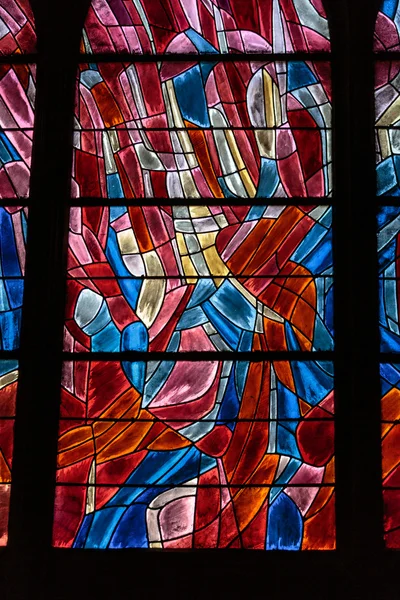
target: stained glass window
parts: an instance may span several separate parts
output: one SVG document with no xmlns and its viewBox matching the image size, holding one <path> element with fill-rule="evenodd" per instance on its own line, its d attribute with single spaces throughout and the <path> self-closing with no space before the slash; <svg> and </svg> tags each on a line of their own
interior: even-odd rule
<svg viewBox="0 0 400 600">
<path fill-rule="evenodd" d="M 8 512 L 9 508 L 16 392 L 18 376 L 18 357 L 24 284 L 25 252 L 29 198 L 30 172 L 34 121 L 36 64 L 25 64 L 12 59 L 22 53 L 34 53 L 36 44 L 33 17 L 28 0 L 0 0 L 0 55 L 5 58 L 0 62 L 0 350 L 1 354 L 0 367 L 0 546 L 6 545 L 8 537 Z"/>
<path fill-rule="evenodd" d="M 334 452 L 333 323 L 331 102 L 329 25 L 321 1 L 309 0 L 128 0 L 92 0 L 81 40 L 82 58 L 77 70 L 67 276 L 67 293 L 54 534 L 54 546 L 72 548 L 239 548 L 269 550 L 330 550 L 335 548 Z M 296 52 L 309 53 L 309 61 L 296 56 Z M 317 51 L 327 57 L 312 58 Z"/>
</svg>

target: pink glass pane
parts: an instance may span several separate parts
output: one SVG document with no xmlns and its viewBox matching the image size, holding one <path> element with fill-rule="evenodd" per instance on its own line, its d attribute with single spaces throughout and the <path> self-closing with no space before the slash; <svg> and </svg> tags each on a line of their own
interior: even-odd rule
<svg viewBox="0 0 400 600">
<path fill-rule="evenodd" d="M 29 0 L 0 0 L 0 55 L 9 55 L 25 53 L 33 53 L 36 49 L 36 38 L 34 18 Z"/>
<path fill-rule="evenodd" d="M 0 199 L 29 197 L 30 174 L 32 153 L 36 83 L 36 65 L 17 65 L 1 64 L 0 69 Z"/>
</svg>

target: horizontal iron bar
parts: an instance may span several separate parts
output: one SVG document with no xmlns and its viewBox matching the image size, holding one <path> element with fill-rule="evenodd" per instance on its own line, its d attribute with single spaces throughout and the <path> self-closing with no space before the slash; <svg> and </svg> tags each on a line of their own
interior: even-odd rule
<svg viewBox="0 0 400 600">
<path fill-rule="evenodd" d="M 0 64 L 38 64 L 41 60 L 41 55 L 33 53 L 28 53 L 24 54 L 17 54 L 0 56 Z"/>
<path fill-rule="evenodd" d="M 205 489 L 209 488 L 214 489 L 237 488 L 237 489 L 254 488 L 260 488 L 271 489 L 284 487 L 285 488 L 309 488 L 313 489 L 326 488 L 335 488 L 336 482 L 316 484 L 291 484 L 283 483 L 263 484 L 251 484 L 229 483 L 223 485 L 219 484 L 196 484 L 190 485 L 176 484 L 154 484 L 148 483 L 131 485 L 126 483 L 120 484 L 116 484 L 115 482 L 95 484 L 93 485 L 86 483 L 71 483 L 57 482 L 56 487 L 90 487 L 105 488 L 112 487 L 125 488 L 130 488 L 134 489 L 139 488 L 161 488 L 188 489 L 194 488 Z M 115 503 L 113 506 L 117 506 Z"/>
<path fill-rule="evenodd" d="M 77 55 L 77 62 L 82 63 L 98 63 L 111 62 L 116 63 L 177 62 L 247 62 L 302 62 L 306 61 L 313 62 L 329 62 L 332 58 L 332 54 L 328 52 L 319 52 L 311 53 L 299 52 L 294 54 L 282 53 L 220 54 L 219 53 L 199 54 L 180 53 L 174 54 L 143 54 L 121 53 L 83 54 Z"/>
<path fill-rule="evenodd" d="M 68 199 L 68 205 L 72 207 L 97 206 L 131 206 L 135 207 L 140 206 L 241 206 L 245 205 L 258 206 L 262 205 L 281 206 L 331 206 L 335 199 L 325 197 L 301 198 L 297 197 L 287 198 L 203 198 L 196 198 L 192 199 L 186 198 L 136 198 L 132 199 L 120 198 L 102 198 L 81 197 Z"/>
<path fill-rule="evenodd" d="M 133 423 L 152 423 L 156 422 L 163 423 L 187 423 L 191 424 L 198 423 L 213 423 L 217 424 L 238 423 L 286 423 L 315 422 L 320 423 L 334 421 L 336 417 L 332 416 L 327 418 L 306 418 L 308 417 L 290 418 L 263 419 L 253 418 L 212 419 L 202 418 L 198 420 L 190 419 L 189 418 L 185 419 L 168 418 L 162 419 L 156 416 L 154 419 L 148 418 L 120 418 L 90 417 L 61 417 L 59 421 L 68 422 L 76 422 L 81 423 L 83 422 L 93 424 L 98 422 L 115 424 L 120 422 Z M 13 417 L 6 417 L 12 419 Z"/>
<path fill-rule="evenodd" d="M 400 353 L 392 352 L 383 352 L 381 353 L 380 354 L 380 362 L 383 363 L 388 363 L 399 364 L 400 366 Z"/>
<path fill-rule="evenodd" d="M 163 54 L 143 55 L 127 53 L 114 53 L 88 54 L 72 53 L 69 58 L 69 63 L 73 62 L 77 64 L 94 63 L 126 63 L 145 62 L 149 63 L 158 62 L 269 62 L 330 62 L 335 60 L 335 53 L 321 52 L 309 53 L 300 52 L 291 54 L 290 53 L 282 54 L 275 53 L 263 54 Z M 27 53 L 25 54 L 17 54 L 5 56 L 0 56 L 0 64 L 39 64 L 44 61 L 42 53 Z M 378 54 L 373 56 L 380 58 L 378 60 L 390 60 L 384 53 L 381 59 Z"/>
<path fill-rule="evenodd" d="M 400 208 L 400 198 L 385 196 L 378 196 L 372 201 L 375 201 L 375 205 L 376 203 L 378 210 L 379 208 L 390 207 L 395 207 L 399 206 Z"/>
<path fill-rule="evenodd" d="M 25 208 L 30 206 L 31 200 L 30 198 L 1 198 L 0 201 L 0 206 L 3 207 L 21 207 Z"/>
<path fill-rule="evenodd" d="M 74 133 L 87 132 L 96 132 L 121 131 L 133 131 L 156 132 L 164 131 L 167 132 L 180 132 L 195 131 L 199 132 L 210 131 L 291 131 L 309 131 L 313 132 L 318 131 L 331 131 L 333 127 L 289 127 L 285 128 L 271 127 L 258 127 L 250 126 L 236 127 L 228 125 L 223 127 L 217 127 L 213 126 L 207 127 L 197 127 L 188 125 L 187 127 L 179 127 L 175 126 L 167 127 L 121 127 L 117 126 L 100 128 L 74 128 Z M 187 154 L 189 152 L 181 152 Z"/>
<path fill-rule="evenodd" d="M 372 57 L 377 61 L 386 61 L 384 62 L 393 61 L 400 61 L 400 52 L 396 51 L 383 51 L 379 52 L 373 52 Z"/>
<path fill-rule="evenodd" d="M 220 276 L 222 275 L 196 276 L 187 275 L 165 276 L 143 276 L 139 277 L 131 276 L 120 276 L 116 275 L 112 277 L 107 277 L 95 276 L 91 277 L 87 276 L 75 276 L 68 274 L 67 280 L 77 281 L 76 280 L 82 281 L 91 280 L 89 281 L 128 280 L 142 281 L 153 280 L 172 280 L 191 279 L 198 280 L 231 279 L 235 280 L 244 278 L 249 279 L 258 279 L 263 280 L 268 279 L 281 280 L 288 280 L 308 279 L 312 280 L 317 279 L 333 279 L 334 275 L 306 275 L 302 274 L 298 276 L 296 275 L 280 275 L 268 274 L 260 276 L 261 275 L 253 275 L 243 274 Z M 12 279 L 14 278 L 0 277 L 0 279 Z M 22 279 L 20 277 L 14 279 Z M 74 267 L 79 269 L 81 267 Z"/>
<path fill-rule="evenodd" d="M 0 350 L 0 360 L 18 360 L 19 358 L 19 350 L 8 351 L 4 350 Z"/>
<path fill-rule="evenodd" d="M 106 362 L 197 362 L 222 362 L 226 361 L 241 362 L 299 361 L 304 362 L 330 362 L 334 361 L 335 351 L 329 351 L 304 352 L 298 351 L 293 352 L 285 351 L 261 352 L 263 351 L 249 352 L 222 351 L 211 352 L 207 351 L 203 352 L 190 352 L 186 353 L 182 352 L 119 352 L 113 353 L 109 352 L 83 353 L 62 352 L 63 361 Z"/>
</svg>

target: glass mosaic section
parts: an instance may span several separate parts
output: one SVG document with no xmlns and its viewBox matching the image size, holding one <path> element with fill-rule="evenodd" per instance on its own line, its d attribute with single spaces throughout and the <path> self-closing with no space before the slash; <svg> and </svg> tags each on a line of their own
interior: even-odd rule
<svg viewBox="0 0 400 600">
<path fill-rule="evenodd" d="M 13 351 L 19 349 L 23 298 L 25 265 L 27 214 L 27 209 L 12 207 L 0 207 L 0 349 L 4 351 Z"/>
<path fill-rule="evenodd" d="M 384 522 L 385 540 L 387 548 L 400 549 L 400 364 L 381 364 L 382 408 L 382 467 L 384 506 Z"/>
<path fill-rule="evenodd" d="M 283 53 L 325 51 L 330 51 L 330 39 L 328 22 L 321 0 L 93 0 L 86 19 L 80 50 L 85 53 L 116 53 L 123 52 L 137 54 L 197 54 Z"/>
<path fill-rule="evenodd" d="M 381 346 L 381 350 L 385 352 L 400 352 L 399 306 L 399 293 L 400 289 L 399 284 L 400 280 L 399 273 L 399 249 L 398 249 L 400 229 L 400 207 L 381 207 L 378 214 L 378 249 L 379 271 L 379 287 Z"/>
<path fill-rule="evenodd" d="M 72 192 L 73 197 L 125 198 L 188 198 L 239 199 L 299 197 L 328 197 L 332 191 L 331 122 L 331 83 L 329 62 L 258 62 L 224 63 L 214 62 L 117 63 L 81 64 L 78 76 L 78 93 L 76 103 Z"/>
<path fill-rule="evenodd" d="M 399 0 L 382 0 L 381 7 L 377 17 L 374 41 L 374 48 L 376 52 L 395 51 L 400 51 L 400 40 L 399 36 L 400 32 L 400 7 Z"/>
<path fill-rule="evenodd" d="M 400 195 L 399 173 L 400 161 L 400 60 L 377 61 L 375 66 L 376 88 L 375 94 L 376 102 L 377 192 L 379 196 L 390 196 L 396 198 Z M 400 364 L 381 363 L 382 413 L 382 464 L 384 515 L 384 532 L 386 547 L 392 549 L 400 549 L 400 481 L 399 474 L 400 452 L 399 422 L 400 414 Z M 381 352 L 400 353 L 399 293 L 400 289 L 399 257 L 400 207 L 392 206 L 381 206 L 378 211 L 379 302 L 379 318 L 381 337 Z M 398 0 L 383 0 L 377 20 L 375 34 L 375 51 L 383 52 L 400 51 L 400 6 Z"/>
<path fill-rule="evenodd" d="M 8 527 L 9 509 L 12 475 L 12 465 L 15 410 L 18 374 L 18 365 L 17 361 L 3 360 L 0 363 L 0 546 L 7 546 L 8 536 Z"/>
<path fill-rule="evenodd" d="M 36 84 L 36 65 L 0 64 L 0 199 L 10 199 L 25 198 L 29 197 L 31 163 L 32 157 L 33 136 Z"/>
<path fill-rule="evenodd" d="M 36 37 L 34 19 L 29 0 L 0 0 L 0 55 L 5 56 L 24 53 L 32 53 L 36 51 Z"/>
<path fill-rule="evenodd" d="M 13 62 L 15 57 L 36 52 L 36 38 L 33 14 L 28 0 L 0 0 L 0 56 L 7 57 L 0 65 L 0 349 L 2 356 L 0 363 L 0 546 L 6 546 L 8 541 L 8 527 L 12 474 L 12 466 L 18 373 L 18 354 L 20 343 L 26 255 L 27 225 L 35 112 L 36 80 L 36 64 Z"/>
<path fill-rule="evenodd" d="M 331 363 L 286 361 L 268 362 L 209 361 L 191 362 L 166 360 L 159 362 L 68 362 L 64 364 L 62 395 L 54 535 L 54 545 L 61 547 L 88 548 L 241 548 L 265 550 L 330 550 L 335 548 L 334 469 L 334 420 L 333 369 Z"/>
<path fill-rule="evenodd" d="M 331 209 L 327 206 L 312 207 L 274 206 L 252 206 L 105 207 L 75 208 L 71 210 L 68 263 L 67 302 L 64 349 L 71 352 L 166 351 L 186 351 L 331 350 L 333 346 L 333 296 Z"/>
<path fill-rule="evenodd" d="M 24 286 L 25 258 L 27 209 L 19 207 L 0 207 L 0 349 L 4 352 L 19 350 Z M 8 525 L 12 475 L 12 465 L 14 434 L 15 406 L 17 390 L 18 370 L 18 360 L 0 360 L 0 546 L 6 546 L 8 539 Z"/>
</svg>

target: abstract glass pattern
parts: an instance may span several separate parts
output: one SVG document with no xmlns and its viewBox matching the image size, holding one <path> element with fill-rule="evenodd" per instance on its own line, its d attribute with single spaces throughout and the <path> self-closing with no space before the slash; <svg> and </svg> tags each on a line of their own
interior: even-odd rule
<svg viewBox="0 0 400 600">
<path fill-rule="evenodd" d="M 86 548 L 238 548 L 278 550 L 333 549 L 335 545 L 333 428 L 333 369 L 331 363 L 286 361 L 262 362 L 218 361 L 188 362 L 166 360 L 159 362 L 68 362 L 64 364 L 58 463 L 55 538 L 56 546 Z"/>
<path fill-rule="evenodd" d="M 102 207 L 72 208 L 70 221 L 67 317 L 64 350 L 106 352 L 131 351 L 186 351 L 331 350 L 333 346 L 333 301 L 331 209 L 327 207 L 259 206 L 242 206 Z"/>
<path fill-rule="evenodd" d="M 399 271 L 400 213 L 400 207 L 391 206 L 393 207 L 382 207 L 379 212 L 378 217 L 379 286 L 380 304 L 381 351 L 385 352 L 400 352 L 399 305 L 399 287 L 400 277 Z"/>
<path fill-rule="evenodd" d="M 376 117 L 376 144 L 377 166 L 377 192 L 379 196 L 399 196 L 400 192 L 399 180 L 400 156 L 400 67 L 400 61 L 378 61 L 376 65 L 376 86 L 375 95 Z"/>
<path fill-rule="evenodd" d="M 390 53 L 386 60 L 376 61 L 375 68 L 376 150 L 377 156 L 377 195 L 397 198 L 400 194 L 399 172 L 400 164 L 400 60 L 390 60 Z M 400 457 L 399 421 L 400 367 L 389 360 L 384 363 L 384 357 L 380 366 L 382 399 L 381 403 L 382 423 L 382 468 L 384 511 L 384 535 L 386 547 L 390 549 L 400 549 L 399 525 L 400 505 L 399 469 Z M 381 352 L 400 353 L 399 286 L 400 281 L 399 272 L 400 208 L 394 198 L 392 206 L 380 206 L 378 213 L 379 304 L 379 318 L 381 345 Z M 400 6 L 398 0 L 384 0 L 378 15 L 375 33 L 375 50 L 382 52 L 400 52 L 399 26 L 400 22 Z"/>
<path fill-rule="evenodd" d="M 384 510 L 384 522 L 385 540 L 387 548 L 400 549 L 400 365 L 387 363 L 381 365 L 382 411 L 382 450 Z"/>
<path fill-rule="evenodd" d="M 29 192 L 34 120 L 36 66 L 23 64 L 0 64 L 0 199 L 28 198 Z"/>
<path fill-rule="evenodd" d="M 0 63 L 0 349 L 2 356 L 0 363 L 0 546 L 6 545 L 8 538 L 8 523 L 13 445 L 13 435 L 18 373 L 18 360 L 14 360 L 19 351 L 24 285 L 25 263 L 29 201 L 36 87 L 36 64 L 20 62 L 21 55 L 36 52 L 36 39 L 33 14 L 28 0 L 0 0 L 0 56 L 7 56 L 7 63 Z"/>
<path fill-rule="evenodd" d="M 33 12 L 30 5 L 29 0 L 0 0 L 0 55 L 7 55 L 26 53 L 32 53 L 36 51 L 36 37 Z"/>
<path fill-rule="evenodd" d="M 78 68 L 74 131 L 74 154 L 71 193 L 63 376 L 54 535 L 54 546 L 73 548 L 238 548 L 270 550 L 331 550 L 335 548 L 333 363 L 315 355 L 333 349 L 332 177 L 331 88 L 328 23 L 321 2 L 314 0 L 160 0 L 92 1 L 82 39 L 82 60 Z M 326 51 L 326 60 L 298 60 L 295 52 Z M 288 61 L 273 55 L 287 52 Z"/>
<path fill-rule="evenodd" d="M 81 47 L 82 52 L 89 54 L 96 53 L 170 54 L 247 53 L 281 53 L 329 51 L 330 47 L 328 22 L 321 0 L 93 0 L 86 20 Z"/>
<path fill-rule="evenodd" d="M 399 0 L 382 0 L 381 8 L 378 14 L 375 29 L 374 46 L 375 52 L 396 51 L 400 51 L 400 7 Z"/>
<path fill-rule="evenodd" d="M 80 65 L 74 140 L 73 193 L 75 197 L 125 198 L 231 198 L 320 197 L 329 196 L 332 190 L 331 157 L 331 87 L 329 62 L 261 62 L 221 63 L 216 56 L 216 62 L 164 62 L 159 69 L 157 63 L 104 63 Z"/>
<path fill-rule="evenodd" d="M 2 360 L 0 362 L 0 547 L 7 545 L 8 533 L 8 517 L 11 487 L 11 473 L 13 449 L 13 435 L 18 374 L 18 361 Z"/>
<path fill-rule="evenodd" d="M 27 209 L 20 207 L 0 207 L 0 350 L 11 351 L 18 350 L 20 341 L 20 331 L 22 312 L 25 265 L 27 214 Z"/>
</svg>

